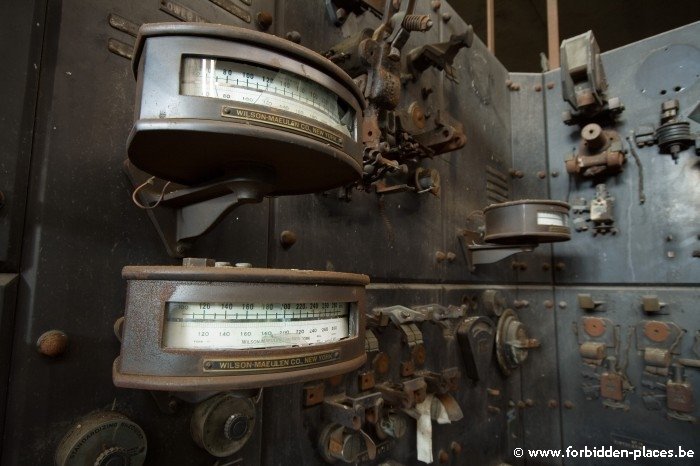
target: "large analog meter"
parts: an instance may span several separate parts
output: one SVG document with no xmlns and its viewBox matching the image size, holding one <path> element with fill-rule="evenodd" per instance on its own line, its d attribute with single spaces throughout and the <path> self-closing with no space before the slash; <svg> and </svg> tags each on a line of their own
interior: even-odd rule
<svg viewBox="0 0 700 466">
<path fill-rule="evenodd" d="M 143 171 L 166 180 L 186 185 L 197 185 L 219 180 L 251 180 L 264 195 L 294 194 L 319 191 L 350 183 L 361 175 L 362 146 L 358 141 L 358 128 L 365 103 L 362 94 L 349 76 L 329 61 L 311 50 L 268 34 L 229 26 L 205 24 L 160 23 L 144 25 L 139 32 L 133 61 L 137 84 L 136 119 L 128 141 L 128 152 L 131 162 Z"/>
<path fill-rule="evenodd" d="M 126 310 L 122 333 L 121 353 L 114 365 L 114 381 L 117 386 L 162 390 L 216 390 L 267 386 L 328 377 L 356 369 L 365 362 L 364 338 L 365 290 L 368 278 L 363 275 L 329 272 L 201 266 L 191 267 L 170 266 L 152 267 L 125 267 L 123 275 L 128 281 Z"/>
</svg>

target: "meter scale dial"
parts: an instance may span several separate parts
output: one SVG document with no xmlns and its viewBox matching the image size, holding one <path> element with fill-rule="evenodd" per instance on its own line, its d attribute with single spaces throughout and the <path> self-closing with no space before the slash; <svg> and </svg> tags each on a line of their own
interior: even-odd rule
<svg viewBox="0 0 700 466">
<path fill-rule="evenodd" d="M 168 348 L 195 349 L 238 349 L 295 346 L 334 342 L 350 336 L 349 319 L 350 303 L 331 302 L 277 303 L 187 303 L 171 302 L 167 304 L 164 329 L 163 346 Z"/>
<path fill-rule="evenodd" d="M 314 82 L 287 72 L 240 62 L 210 58 L 186 57 L 183 61 L 181 74 L 180 93 L 185 95 L 209 97 L 262 106 L 290 112 L 328 126 L 350 137 L 354 137 L 355 112 L 351 107 L 331 91 Z"/>
<path fill-rule="evenodd" d="M 230 26 L 196 23 L 161 23 L 142 25 L 134 49 L 133 68 L 137 79 L 136 118 L 127 143 L 129 160 L 135 167 L 157 178 L 192 187 L 225 181 L 248 198 L 317 192 L 354 183 L 362 176 L 361 117 L 366 104 L 362 93 L 355 82 L 341 69 L 314 51 L 269 34 Z"/>
<path fill-rule="evenodd" d="M 217 267 L 214 261 L 203 259 L 186 259 L 183 266 L 130 266 L 124 268 L 123 275 L 127 282 L 127 295 L 120 354 L 113 365 L 113 378 L 116 386 L 154 390 L 181 391 L 202 391 L 253 388 L 323 379 L 355 370 L 365 363 L 366 286 L 369 281 L 365 275 L 322 271 Z"/>
</svg>

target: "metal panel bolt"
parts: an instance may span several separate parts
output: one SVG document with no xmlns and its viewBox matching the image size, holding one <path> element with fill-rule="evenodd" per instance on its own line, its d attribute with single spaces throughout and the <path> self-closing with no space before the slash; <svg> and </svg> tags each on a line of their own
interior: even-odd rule
<svg viewBox="0 0 700 466">
<path fill-rule="evenodd" d="M 565 301 L 560 301 L 558 304 L 559 308 L 564 309 L 567 307 L 567 302 Z"/>
<path fill-rule="evenodd" d="M 452 452 L 456 455 L 458 455 L 462 452 L 462 448 L 461 444 L 455 441 L 451 442 L 451 448 Z"/>
<path fill-rule="evenodd" d="M 449 455 L 446 451 L 442 450 L 439 451 L 438 457 L 439 463 L 444 464 L 448 463 L 449 461 Z"/>
<path fill-rule="evenodd" d="M 37 350 L 43 355 L 51 357 L 56 357 L 61 355 L 66 351 L 68 344 L 68 337 L 62 330 L 49 330 L 40 336 L 37 341 Z"/>
<path fill-rule="evenodd" d="M 543 304 L 545 308 L 550 309 L 552 309 L 554 306 L 554 304 L 552 300 L 545 300 Z"/>
<path fill-rule="evenodd" d="M 435 11 L 437 11 L 441 6 L 441 1 L 439 0 L 432 0 L 431 3 L 431 8 Z"/>
<path fill-rule="evenodd" d="M 272 14 L 266 11 L 259 11 L 256 17 L 256 22 L 261 30 L 265 30 L 269 29 L 273 22 L 273 18 Z"/>
<path fill-rule="evenodd" d="M 292 42 L 299 44 L 301 41 L 301 36 L 299 32 L 297 31 L 290 31 L 285 34 L 286 39 Z"/>
<path fill-rule="evenodd" d="M 438 262 L 443 262 L 447 257 L 447 255 L 442 251 L 436 251 L 435 254 L 435 260 Z"/>
<path fill-rule="evenodd" d="M 567 409 L 573 409 L 574 407 L 574 403 L 568 400 L 567 399 L 564 403 L 564 407 Z"/>
<path fill-rule="evenodd" d="M 555 267 L 557 271 L 562 271 L 566 269 L 565 263 L 561 262 L 558 262 Z"/>
<path fill-rule="evenodd" d="M 542 179 L 546 178 L 547 175 L 545 171 L 538 171 L 537 173 L 537 177 L 540 179 Z"/>
<path fill-rule="evenodd" d="M 451 15 L 450 13 L 443 13 L 442 16 L 442 21 L 446 23 L 450 21 L 452 16 Z"/>
<path fill-rule="evenodd" d="M 523 178 L 524 174 L 525 173 L 521 170 L 510 169 L 509 172 L 510 176 L 513 178 Z"/>
<path fill-rule="evenodd" d="M 285 249 L 289 248 L 295 244 L 297 240 L 297 236 L 295 232 L 289 230 L 285 230 L 280 233 L 280 242 L 281 246 Z"/>
<path fill-rule="evenodd" d="M 555 400 L 554 399 L 550 399 L 547 404 L 549 408 L 557 408 L 558 406 L 558 402 Z"/>
<path fill-rule="evenodd" d="M 449 252 L 446 254 L 446 258 L 448 262 L 453 262 L 456 258 L 456 254 L 453 252 Z"/>
</svg>

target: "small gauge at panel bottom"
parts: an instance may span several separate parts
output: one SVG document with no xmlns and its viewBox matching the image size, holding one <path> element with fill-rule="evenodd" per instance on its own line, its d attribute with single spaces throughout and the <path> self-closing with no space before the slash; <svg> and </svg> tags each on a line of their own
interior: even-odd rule
<svg viewBox="0 0 700 466">
<path fill-rule="evenodd" d="M 259 387 L 324 378 L 354 370 L 365 362 L 364 342 L 365 286 L 369 279 L 363 275 L 314 271 L 216 267 L 202 266 L 125 267 L 123 274 L 128 283 L 121 352 L 113 367 L 114 385 L 142 389 L 194 391 Z"/>
</svg>

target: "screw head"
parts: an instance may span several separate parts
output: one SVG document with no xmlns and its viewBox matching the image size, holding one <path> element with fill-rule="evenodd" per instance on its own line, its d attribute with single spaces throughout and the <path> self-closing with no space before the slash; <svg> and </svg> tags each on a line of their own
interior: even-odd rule
<svg viewBox="0 0 700 466">
<path fill-rule="evenodd" d="M 56 357 L 62 355 L 66 350 L 68 346 L 68 337 L 62 330 L 49 330 L 40 336 L 37 341 L 37 350 L 42 354 L 49 357 Z"/>
<path fill-rule="evenodd" d="M 289 248 L 295 244 L 297 240 L 297 236 L 295 232 L 289 230 L 285 230 L 280 233 L 280 242 L 281 246 L 285 249 Z"/>
<path fill-rule="evenodd" d="M 256 22 L 260 29 L 265 30 L 269 29 L 273 22 L 273 18 L 272 14 L 266 11 L 261 11 L 257 13 Z"/>
</svg>

